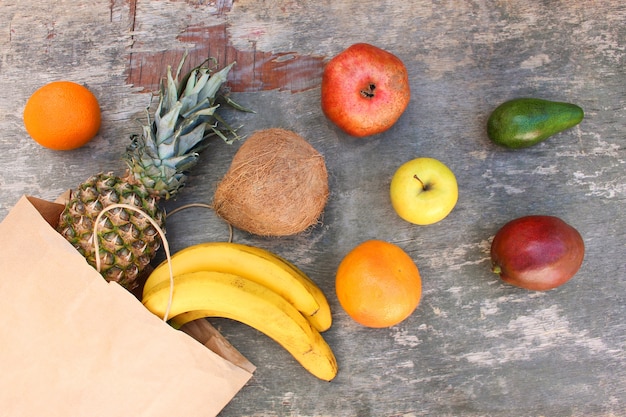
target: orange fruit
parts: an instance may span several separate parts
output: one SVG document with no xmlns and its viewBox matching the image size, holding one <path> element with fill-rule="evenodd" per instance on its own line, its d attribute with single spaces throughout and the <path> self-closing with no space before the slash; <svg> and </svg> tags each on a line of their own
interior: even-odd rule
<svg viewBox="0 0 626 417">
<path fill-rule="evenodd" d="M 98 101 L 91 91 L 79 84 L 67 81 L 56 81 L 45 85 L 34 92 L 27 102 L 23 114 L 24 124 L 27 131 L 32 138 L 44 147 L 56 150 L 70 150 L 83 146 L 93 138 L 99 130 L 101 122 L 101 115 Z"/>
<path fill-rule="evenodd" d="M 365 326 L 376 328 L 389 327 L 399 323 L 412 314 L 419 304 L 421 296 L 421 279 L 418 268 L 411 258 L 403 249 L 391 243 L 379 240 L 368 240 L 355 247 L 344 257 L 339 266 L 336 275 L 336 293 L 341 306 L 352 319 Z"/>
</svg>

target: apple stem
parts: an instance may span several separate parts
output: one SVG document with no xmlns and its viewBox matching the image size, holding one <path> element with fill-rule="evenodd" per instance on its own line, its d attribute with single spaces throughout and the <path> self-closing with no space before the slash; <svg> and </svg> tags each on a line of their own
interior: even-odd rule
<svg viewBox="0 0 626 417">
<path fill-rule="evenodd" d="M 427 187 L 426 186 L 423 182 L 417 175 L 418 174 L 414 174 L 414 178 L 418 181 L 419 181 L 424 191 L 426 191 Z"/>
<path fill-rule="evenodd" d="M 374 96 L 374 90 L 376 89 L 376 85 L 373 83 L 369 83 L 367 89 L 361 90 L 361 95 L 366 98 L 373 98 Z"/>
</svg>

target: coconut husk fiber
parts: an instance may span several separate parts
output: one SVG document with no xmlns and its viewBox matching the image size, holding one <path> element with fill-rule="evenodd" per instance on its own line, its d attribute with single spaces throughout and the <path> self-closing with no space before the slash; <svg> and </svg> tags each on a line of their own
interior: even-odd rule
<svg viewBox="0 0 626 417">
<path fill-rule="evenodd" d="M 234 227 L 260 236 L 285 236 L 300 233 L 318 222 L 326 204 L 329 194 L 328 177 L 324 157 L 318 152 L 302 137 L 296 133 L 285 129 L 273 128 L 254 132 L 243 144 L 236 153 L 229 169 L 216 189 L 213 205 L 217 214 Z"/>
</svg>

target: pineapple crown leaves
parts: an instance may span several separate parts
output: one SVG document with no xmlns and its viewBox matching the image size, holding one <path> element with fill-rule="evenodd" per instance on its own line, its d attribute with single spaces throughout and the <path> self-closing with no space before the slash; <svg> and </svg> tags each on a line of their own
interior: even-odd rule
<svg viewBox="0 0 626 417">
<path fill-rule="evenodd" d="M 222 119 L 217 113 L 221 100 L 237 110 L 251 112 L 218 92 L 226 81 L 234 62 L 214 73 L 205 62 L 193 69 L 179 82 L 179 77 L 186 55 L 182 59 L 174 77 L 168 65 L 165 84 L 161 82 L 159 93 L 159 102 L 154 114 L 154 120 L 150 121 L 150 113 L 146 109 L 148 124 L 143 126 L 142 136 L 133 135 L 125 157 L 126 162 L 134 179 L 144 184 L 154 194 L 166 199 L 173 197 L 184 184 L 187 177 L 186 173 L 197 164 L 199 153 L 208 146 L 206 139 L 215 135 L 230 143 L 239 138 L 235 130 Z"/>
</svg>

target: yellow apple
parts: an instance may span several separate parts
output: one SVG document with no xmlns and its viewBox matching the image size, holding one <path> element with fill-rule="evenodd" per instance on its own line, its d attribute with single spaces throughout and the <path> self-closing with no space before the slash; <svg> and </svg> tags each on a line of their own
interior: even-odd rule
<svg viewBox="0 0 626 417">
<path fill-rule="evenodd" d="M 393 208 L 401 218 L 411 223 L 419 225 L 428 225 L 441 221 L 452 211 L 458 201 L 458 187 L 455 175 L 446 165 L 434 158 L 421 157 L 409 161 L 400 166 L 395 172 L 390 185 L 390 197 Z"/>
</svg>

